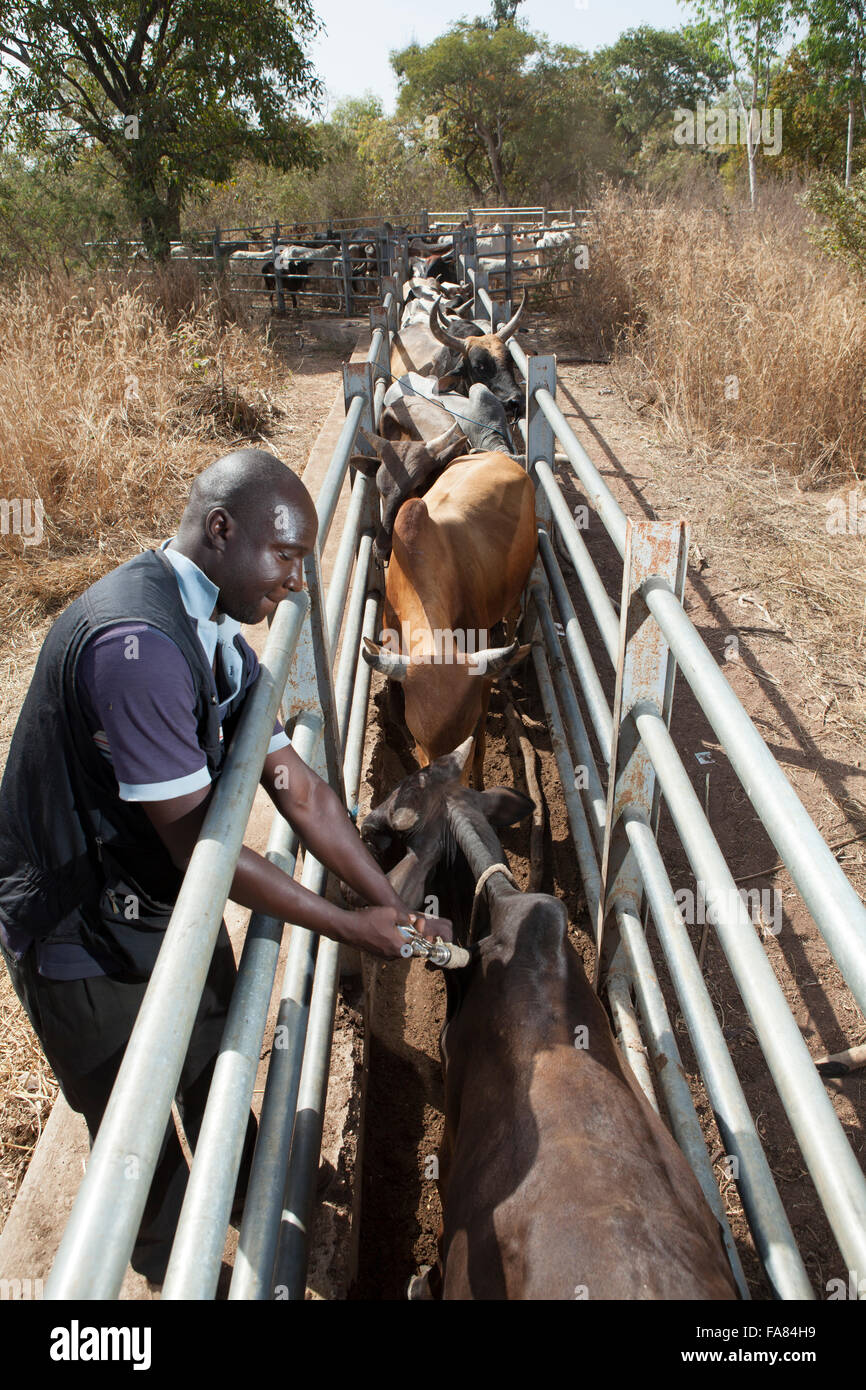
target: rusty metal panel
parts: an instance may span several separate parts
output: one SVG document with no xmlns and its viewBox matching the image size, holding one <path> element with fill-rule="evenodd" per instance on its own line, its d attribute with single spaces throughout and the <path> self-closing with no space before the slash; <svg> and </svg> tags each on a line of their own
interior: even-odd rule
<svg viewBox="0 0 866 1390">
<path fill-rule="evenodd" d="M 688 546 L 689 531 L 686 522 L 628 521 L 620 616 L 620 641 L 613 718 L 613 738 L 597 926 L 597 986 L 616 944 L 614 937 L 604 943 L 604 925 L 618 896 L 629 895 L 639 904 L 643 894 L 643 881 L 621 819 L 626 808 L 640 808 L 649 820 L 657 810 L 656 780 L 652 763 L 639 738 L 631 713 L 637 703 L 651 702 L 669 723 L 675 667 L 666 638 L 652 616 L 640 591 L 647 580 L 656 576 L 682 592 Z"/>
</svg>

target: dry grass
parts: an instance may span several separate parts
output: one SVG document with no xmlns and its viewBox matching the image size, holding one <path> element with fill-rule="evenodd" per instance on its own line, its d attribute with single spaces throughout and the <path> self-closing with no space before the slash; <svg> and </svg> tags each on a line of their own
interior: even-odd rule
<svg viewBox="0 0 866 1390">
<path fill-rule="evenodd" d="M 76 283 L 63 279 L 30 279 L 0 290 L 0 449 L 2 453 L 2 499 L 30 499 L 29 527 L 35 543 L 25 545 L 13 511 L 0 515 L 0 599 L 5 614 L 0 637 L 0 762 L 2 766 L 23 692 L 50 616 L 120 561 L 173 531 L 195 474 L 234 445 L 261 439 L 280 412 L 273 401 L 286 384 L 266 343 L 232 299 L 203 290 L 194 271 L 182 264 L 145 277 L 98 278 Z M 55 1098 L 58 1086 L 4 970 L 0 970 L 0 1228 L 5 1220 Z M 35 540 L 36 499 L 43 505 L 42 540 Z"/>
<path fill-rule="evenodd" d="M 589 239 L 589 269 L 576 275 L 572 329 L 581 346 L 597 355 L 617 348 L 640 374 L 644 400 L 655 408 L 680 444 L 716 451 L 734 445 L 752 460 L 790 469 L 807 481 L 859 476 L 866 445 L 866 290 L 853 274 L 818 253 L 805 234 L 809 216 L 792 198 L 779 197 L 761 211 L 688 206 L 670 199 L 630 198 L 609 190 L 599 199 Z"/>
<path fill-rule="evenodd" d="M 5 1221 L 57 1094 L 57 1083 L 3 970 L 0 980 L 0 1137 L 0 1229 Z"/>
<path fill-rule="evenodd" d="M 589 269 L 577 276 L 569 328 L 587 356 L 613 355 L 615 374 L 633 409 L 655 420 L 665 438 L 686 450 L 690 463 L 714 477 L 709 506 L 692 519 L 694 535 L 706 546 L 723 536 L 726 553 L 736 557 L 745 590 L 759 591 L 774 620 L 786 629 L 804 655 L 804 675 L 823 705 L 826 724 L 838 723 L 861 736 L 866 732 L 866 610 L 863 587 L 866 490 L 861 491 L 866 441 L 866 288 L 852 274 L 817 251 L 806 235 L 808 216 L 792 196 L 779 195 L 757 213 L 623 196 L 609 191 L 599 201 L 590 241 Z M 833 502 L 864 521 L 833 532 Z"/>
<path fill-rule="evenodd" d="M 0 442 L 3 498 L 29 500 L 31 535 L 38 536 L 36 501 L 42 504 L 42 540 L 28 544 L 10 512 L 0 528 L 0 595 L 5 615 L 3 638 L 8 642 L 39 618 L 56 611 L 101 574 L 173 528 L 194 476 L 228 448 L 262 438 L 278 412 L 273 399 L 284 384 L 264 337 L 251 331 L 230 299 L 202 291 L 192 270 L 180 265 L 144 281 L 116 278 L 76 283 L 59 279 L 23 280 L 14 288 L 0 289 Z"/>
</svg>

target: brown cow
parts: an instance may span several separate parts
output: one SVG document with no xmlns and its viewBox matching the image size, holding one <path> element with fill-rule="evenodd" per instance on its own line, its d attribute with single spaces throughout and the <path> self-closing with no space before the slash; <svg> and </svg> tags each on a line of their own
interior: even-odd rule
<svg viewBox="0 0 866 1390">
<path fill-rule="evenodd" d="M 472 744 L 466 744 L 407 779 L 367 817 L 360 834 L 380 858 L 395 841 L 408 851 L 388 876 L 404 901 L 419 906 L 428 891 L 437 894 L 461 944 L 470 945 L 474 959 L 464 971 L 447 972 L 448 1016 L 440 1041 L 445 1087 L 445 1124 L 439 1178 L 443 1210 L 440 1268 L 410 1288 L 411 1298 L 539 1300 L 729 1300 L 738 1297 L 719 1227 L 682 1152 L 625 1067 L 607 1017 L 568 938 L 566 907 L 554 896 L 519 892 L 499 870 L 487 876 L 477 903 L 475 938 L 469 943 L 465 904 L 472 901 L 472 884 L 504 857 L 492 824 L 508 825 L 529 815 L 533 803 L 505 787 L 478 794 L 459 784 Z M 443 857 L 448 867 L 432 876 Z"/>
<path fill-rule="evenodd" d="M 484 451 L 450 464 L 424 496 L 403 503 L 393 528 L 393 551 L 387 573 L 384 616 L 389 638 L 386 649 L 366 642 L 363 653 L 369 664 L 403 685 L 406 718 L 422 767 L 477 731 L 476 784 L 481 780 L 485 720 L 492 678 L 524 655 L 529 648 L 487 648 L 488 633 L 501 619 L 514 619 L 535 558 L 537 542 L 533 484 L 522 466 L 505 454 Z"/>
</svg>

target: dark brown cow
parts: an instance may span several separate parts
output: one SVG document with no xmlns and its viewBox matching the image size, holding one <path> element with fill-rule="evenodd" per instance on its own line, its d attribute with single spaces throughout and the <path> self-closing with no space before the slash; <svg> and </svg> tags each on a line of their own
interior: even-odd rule
<svg viewBox="0 0 866 1390">
<path fill-rule="evenodd" d="M 448 1016 L 440 1041 L 445 1087 L 445 1126 L 439 1178 L 443 1210 L 440 1269 L 413 1286 L 410 1297 L 528 1300 L 729 1300 L 738 1297 L 721 1231 L 685 1158 L 624 1065 L 603 1007 L 589 984 L 580 958 L 568 940 L 566 907 L 555 897 L 519 892 L 499 870 L 486 877 L 479 900 L 472 964 L 463 971 L 447 972 Z M 405 902 L 419 905 L 431 890 L 454 923 L 455 939 L 468 943 L 465 903 L 477 878 L 504 858 L 491 824 L 510 824 L 530 814 L 531 802 L 505 787 L 478 794 L 459 784 L 472 741 L 407 779 L 366 819 L 361 836 L 381 859 L 396 842 L 407 852 L 388 876 Z M 448 868 L 432 876 L 443 856 Z"/>
<path fill-rule="evenodd" d="M 465 455 L 470 447 L 460 427 L 443 408 L 441 412 L 445 426 L 443 434 L 429 440 L 391 440 L 382 436 L 359 433 L 376 451 L 376 459 L 360 455 L 352 455 L 352 463 L 366 476 L 375 478 L 382 505 L 381 516 L 374 543 L 375 556 L 384 563 L 391 555 L 393 527 L 400 508 L 405 501 L 424 492 L 444 468 L 454 460 Z"/>
<path fill-rule="evenodd" d="M 521 304 L 510 320 L 491 334 L 481 333 L 475 323 L 456 320 L 447 325 L 442 315 L 441 300 L 434 302 L 429 315 L 400 329 L 392 341 L 391 374 L 396 379 L 412 371 L 447 379 L 447 387 L 466 389 L 474 382 L 484 383 L 511 411 L 519 411 L 524 403 L 524 395 L 517 381 L 506 343 L 516 331 L 525 309 L 526 297 L 525 292 Z"/>
<path fill-rule="evenodd" d="M 461 331 L 457 332 L 446 325 L 438 302 L 434 304 L 430 314 L 430 333 L 444 346 L 457 355 L 457 369 L 451 369 L 456 380 L 467 390 L 474 383 L 483 384 L 493 392 L 508 410 L 519 412 L 524 405 L 524 394 L 517 381 L 512 360 L 506 345 L 516 330 L 526 306 L 527 296 L 525 290 L 520 306 L 512 318 L 492 333 L 481 334 Z"/>
</svg>

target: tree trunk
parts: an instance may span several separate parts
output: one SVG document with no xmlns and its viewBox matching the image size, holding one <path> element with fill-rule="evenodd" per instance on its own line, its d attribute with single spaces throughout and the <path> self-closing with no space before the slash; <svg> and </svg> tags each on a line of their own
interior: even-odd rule
<svg viewBox="0 0 866 1390">
<path fill-rule="evenodd" d="M 172 240 L 180 240 L 180 216 L 181 190 L 175 185 L 171 185 L 167 196 L 162 198 L 153 184 L 141 185 L 138 211 L 140 216 L 142 241 L 148 254 L 158 261 L 167 261 L 170 256 Z"/>
<path fill-rule="evenodd" d="M 845 188 L 850 187 L 852 171 L 855 115 L 855 99 L 853 93 L 849 96 L 849 106 L 847 140 L 845 176 Z"/>
<path fill-rule="evenodd" d="M 482 128 L 480 132 L 486 148 L 489 162 L 496 192 L 500 200 L 500 207 L 509 207 L 508 193 L 505 184 L 501 160 L 501 152 L 491 132 L 486 128 Z"/>
</svg>

